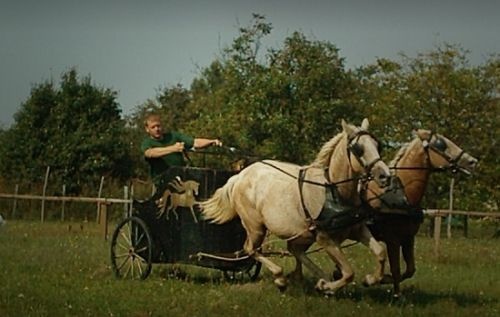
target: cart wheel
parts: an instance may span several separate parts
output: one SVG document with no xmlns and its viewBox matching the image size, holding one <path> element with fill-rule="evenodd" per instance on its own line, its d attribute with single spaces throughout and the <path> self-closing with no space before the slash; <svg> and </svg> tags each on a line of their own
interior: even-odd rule
<svg viewBox="0 0 500 317">
<path fill-rule="evenodd" d="M 137 279 L 145 279 L 150 273 L 152 266 L 152 249 L 153 245 L 151 235 L 147 226 L 144 221 L 137 217 L 133 216 L 123 220 L 117 227 L 113 234 L 111 244 L 111 262 L 113 271 L 116 277 L 120 278 Z"/>
<path fill-rule="evenodd" d="M 260 272 L 262 266 L 261 262 L 256 261 L 247 268 L 243 270 L 237 271 L 227 270 L 223 271 L 226 280 L 239 282 L 248 280 L 252 281 L 252 282 L 256 280 Z"/>
</svg>

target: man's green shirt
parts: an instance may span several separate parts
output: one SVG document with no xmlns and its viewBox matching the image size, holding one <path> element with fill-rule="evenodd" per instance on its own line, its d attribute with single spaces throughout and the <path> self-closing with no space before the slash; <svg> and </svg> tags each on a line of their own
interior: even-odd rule
<svg viewBox="0 0 500 317">
<path fill-rule="evenodd" d="M 156 182 L 159 175 L 166 171 L 169 167 L 176 166 L 185 166 L 186 164 L 183 154 L 180 152 L 174 152 L 158 158 L 145 158 L 150 166 L 150 177 Z M 184 142 L 185 146 L 185 149 L 191 149 L 194 145 L 194 139 L 193 137 L 176 132 L 169 132 L 164 134 L 162 138 L 158 140 L 150 137 L 145 138 L 141 144 L 141 149 L 143 154 L 148 149 L 156 147 L 163 147 L 175 144 L 177 142 Z"/>
</svg>

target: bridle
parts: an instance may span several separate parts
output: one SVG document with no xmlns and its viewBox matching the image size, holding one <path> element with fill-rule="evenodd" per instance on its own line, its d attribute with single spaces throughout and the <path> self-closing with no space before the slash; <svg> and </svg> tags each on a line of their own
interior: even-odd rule
<svg viewBox="0 0 500 317">
<path fill-rule="evenodd" d="M 422 139 L 419 135 L 419 138 L 421 141 L 426 155 L 427 167 L 403 167 L 393 166 L 388 168 L 395 170 L 427 170 L 439 172 L 448 170 L 455 174 L 460 170 L 458 163 L 462 157 L 466 152 L 461 148 L 459 154 L 454 157 L 450 156 L 446 151 L 447 146 L 446 142 L 435 133 L 431 131 L 428 138 Z M 448 164 L 447 166 L 436 167 L 432 164 L 430 149 L 436 154 L 442 157 Z M 433 137 L 436 137 L 436 141 L 432 142 Z M 398 161 L 395 165 L 397 165 Z"/>
<path fill-rule="evenodd" d="M 431 150 L 446 160 L 449 165 L 445 167 L 438 167 L 433 169 L 439 171 L 450 170 L 454 175 L 458 172 L 460 168 L 458 165 L 458 163 L 465 152 L 462 148 L 459 153 L 456 157 L 451 157 L 446 151 L 447 146 L 444 140 L 433 133 L 432 130 L 427 140 L 422 140 L 423 145 L 426 152 L 427 159 L 429 166 L 433 167 L 429 150 Z M 431 142 L 434 136 L 436 136 L 436 142 Z M 440 146 L 436 145 L 440 143 Z"/>
<path fill-rule="evenodd" d="M 446 151 L 447 145 L 443 139 L 433 132 L 431 131 L 428 138 L 423 139 L 419 136 L 423 146 L 426 155 L 427 167 L 396 167 L 398 166 L 388 167 L 392 170 L 426 170 L 440 172 L 449 170 L 455 175 L 460 169 L 458 163 L 466 151 L 460 149 L 459 154 L 455 157 L 450 156 Z M 430 150 L 445 159 L 449 166 L 439 167 L 434 167 L 431 160 L 431 155 Z M 385 191 L 365 201 L 367 203 L 371 201 L 376 199 L 380 199 L 382 203 L 390 208 L 385 200 L 380 197 L 386 193 Z M 399 187 L 393 188 L 391 186 L 390 190 L 396 190 L 400 189 L 404 191 L 404 186 L 400 183 L 398 183 Z M 433 143 L 432 140 L 435 137 L 436 139 Z M 399 163 L 399 159 L 395 164 Z M 369 189 L 367 186 L 366 188 L 368 191 Z M 371 189 L 370 191 L 374 193 Z"/>
<path fill-rule="evenodd" d="M 353 135 L 348 137 L 348 144 L 347 148 L 348 152 L 348 159 L 352 170 L 353 168 L 350 154 L 352 153 L 358 162 L 364 169 L 364 174 L 363 174 L 367 180 L 371 180 L 372 178 L 371 171 L 374 166 L 377 162 L 382 161 L 380 154 L 382 150 L 380 141 L 372 134 L 365 130 L 359 130 Z M 365 163 L 362 157 L 364 153 L 364 149 L 362 147 L 359 143 L 359 138 L 364 135 L 367 135 L 373 139 L 377 144 L 377 149 L 379 156 L 369 163 Z"/>
</svg>

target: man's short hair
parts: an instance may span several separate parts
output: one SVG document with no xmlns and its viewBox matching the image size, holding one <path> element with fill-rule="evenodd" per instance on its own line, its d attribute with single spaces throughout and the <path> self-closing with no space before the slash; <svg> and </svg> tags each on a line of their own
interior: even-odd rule
<svg viewBox="0 0 500 317">
<path fill-rule="evenodd" d="M 146 115 L 144 121 L 144 126 L 147 127 L 149 121 L 156 120 L 160 121 L 161 118 L 159 114 L 155 113 L 150 113 Z"/>
</svg>

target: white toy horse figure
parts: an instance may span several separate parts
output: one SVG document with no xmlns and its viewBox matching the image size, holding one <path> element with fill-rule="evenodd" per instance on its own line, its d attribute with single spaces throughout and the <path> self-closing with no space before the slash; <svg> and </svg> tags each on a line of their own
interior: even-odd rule
<svg viewBox="0 0 500 317">
<path fill-rule="evenodd" d="M 418 130 L 414 139 L 409 143 L 403 146 L 396 155 L 390 166 L 399 181 L 406 198 L 407 205 L 402 206 L 397 204 L 393 205 L 388 199 L 388 189 L 382 189 L 374 182 L 368 182 L 367 199 L 371 206 L 380 212 L 376 213 L 373 222 L 369 227 L 373 235 L 378 239 L 386 243 L 391 273 L 392 276 L 385 276 L 384 282 L 393 282 L 394 297 L 400 297 L 400 282 L 413 276 L 416 271 L 415 267 L 414 248 L 415 236 L 423 219 L 423 215 L 420 204 L 427 186 L 430 173 L 434 171 L 450 170 L 454 173 L 460 171 L 466 174 L 470 174 L 477 164 L 477 159 L 466 153 L 462 149 L 445 137 L 427 130 Z M 400 252 L 401 250 L 407 267 L 405 273 L 401 275 L 400 268 Z"/>
<path fill-rule="evenodd" d="M 360 128 L 346 123 L 342 120 L 343 131 L 325 144 L 312 165 L 302 167 L 294 164 L 268 160 L 254 163 L 230 178 L 226 184 L 215 192 L 212 198 L 201 203 L 204 216 L 216 223 L 224 223 L 239 215 L 247 234 L 244 251 L 258 261 L 262 263 L 273 273 L 275 283 L 281 290 L 286 287 L 287 281 L 283 273 L 283 269 L 262 254 L 260 248 L 268 230 L 283 239 L 287 240 L 288 249 L 297 259 L 298 263 L 302 263 L 319 278 L 315 288 L 327 294 L 331 294 L 351 281 L 355 275 L 341 248 L 341 242 L 353 234 L 353 229 L 365 237 L 361 240 L 373 250 L 379 260 L 378 266 L 373 278 L 376 282 L 381 280 L 385 249 L 371 235 L 366 226 L 358 224 L 363 220 L 357 208 L 361 203 L 358 191 L 358 180 L 364 178 L 372 178 L 382 187 L 386 186 L 389 180 L 390 172 L 386 164 L 381 160 L 378 150 L 378 142 L 367 130 L 369 124 L 366 118 Z M 342 278 L 333 282 L 329 276 L 306 256 L 305 252 L 314 242 L 318 242 L 333 260 L 341 266 Z M 325 206 L 331 202 L 331 195 L 336 197 L 336 202 L 344 208 L 343 215 L 353 213 L 352 217 L 339 228 L 333 228 L 326 223 L 331 222 L 320 215 Z"/>
</svg>

